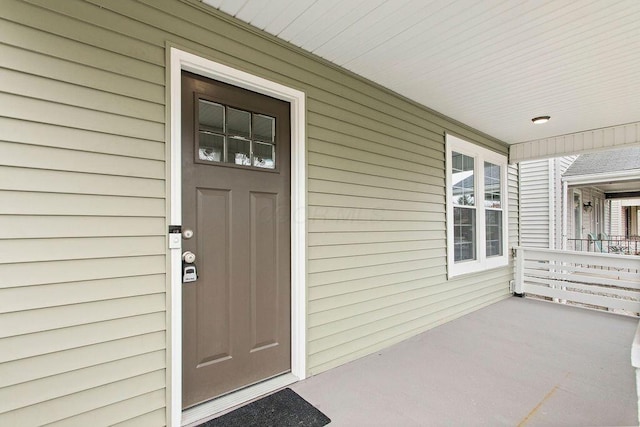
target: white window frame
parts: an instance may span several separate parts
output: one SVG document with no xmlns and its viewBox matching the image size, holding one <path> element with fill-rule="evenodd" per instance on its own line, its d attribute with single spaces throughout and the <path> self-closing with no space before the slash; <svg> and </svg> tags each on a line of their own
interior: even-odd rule
<svg viewBox="0 0 640 427">
<path fill-rule="evenodd" d="M 508 219 L 507 169 L 508 165 L 507 156 L 489 150 L 478 145 L 447 133 L 445 137 L 446 143 L 446 201 L 447 235 L 447 273 L 449 278 L 461 275 L 505 266 L 509 264 L 508 244 L 509 240 Z M 454 253 L 454 231 L 452 173 L 452 155 L 453 151 L 474 158 L 474 183 L 476 218 L 476 260 L 455 262 Z M 502 211 L 503 248 L 501 256 L 486 257 L 486 226 L 484 176 L 484 161 L 500 166 L 501 179 L 500 184 Z"/>
</svg>

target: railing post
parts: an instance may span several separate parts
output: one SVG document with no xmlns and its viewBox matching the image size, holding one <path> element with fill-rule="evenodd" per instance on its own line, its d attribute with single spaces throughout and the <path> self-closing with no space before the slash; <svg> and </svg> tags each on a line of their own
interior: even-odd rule
<svg viewBox="0 0 640 427">
<path fill-rule="evenodd" d="M 516 260 L 515 276 L 514 295 L 521 297 L 525 296 L 524 295 L 524 252 L 523 248 L 519 247 L 515 249 L 515 262 Z"/>
<path fill-rule="evenodd" d="M 556 274 L 555 276 L 556 271 L 555 267 L 556 261 L 550 260 L 548 262 L 548 270 L 550 274 L 550 279 L 555 280 L 556 278 Z M 553 301 L 557 303 L 562 302 L 557 298 L 553 298 Z M 554 284 L 550 285 L 551 288 L 555 289 L 558 287 Z"/>
</svg>

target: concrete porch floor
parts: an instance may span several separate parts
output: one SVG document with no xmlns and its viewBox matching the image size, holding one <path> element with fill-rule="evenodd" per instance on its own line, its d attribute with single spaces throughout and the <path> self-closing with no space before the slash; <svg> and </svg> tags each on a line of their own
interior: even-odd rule
<svg viewBox="0 0 640 427">
<path fill-rule="evenodd" d="M 389 348 L 297 383 L 290 387 L 332 419 L 330 426 L 534 426 L 596 426 L 637 425 L 635 374 L 630 362 L 631 346 L 638 321 L 628 317 L 528 299 L 510 298 L 433 329 Z"/>
</svg>

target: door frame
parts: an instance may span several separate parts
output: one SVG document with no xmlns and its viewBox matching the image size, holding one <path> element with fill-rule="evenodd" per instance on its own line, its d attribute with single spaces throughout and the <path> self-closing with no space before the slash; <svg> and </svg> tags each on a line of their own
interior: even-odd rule
<svg viewBox="0 0 640 427">
<path fill-rule="evenodd" d="M 187 71 L 282 100 L 290 103 L 291 109 L 291 373 L 278 381 L 266 381 L 250 388 L 249 392 L 240 391 L 216 400 L 227 399 L 221 404 L 211 405 L 194 413 L 194 408 L 190 409 L 191 416 L 184 418 L 182 408 L 182 282 L 181 239 L 169 234 L 168 241 L 167 272 L 167 320 L 168 324 L 167 379 L 167 413 L 168 425 L 176 427 L 203 418 L 291 383 L 306 378 L 306 155 L 306 98 L 303 92 L 228 66 L 189 52 L 182 47 L 166 43 L 167 61 L 166 94 L 168 101 L 167 138 L 170 142 L 166 148 L 167 187 L 167 225 L 182 225 L 181 183 L 181 71 Z"/>
</svg>

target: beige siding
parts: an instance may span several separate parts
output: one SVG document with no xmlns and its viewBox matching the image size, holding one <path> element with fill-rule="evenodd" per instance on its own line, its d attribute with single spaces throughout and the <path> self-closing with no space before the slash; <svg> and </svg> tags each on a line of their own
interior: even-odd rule
<svg viewBox="0 0 640 427">
<path fill-rule="evenodd" d="M 505 154 L 504 145 L 237 22 L 189 1 L 2 0 L 0 43 L 0 199 L 0 389 L 0 425 L 83 425 L 99 419 L 102 424 L 151 426 L 166 424 L 166 310 L 165 57 L 167 40 L 228 65 L 302 90 L 307 94 L 308 230 L 308 372 L 314 374 L 364 355 L 508 296 L 509 267 L 446 281 L 444 134 L 446 130 Z M 510 240 L 517 241 L 517 190 L 514 181 L 517 171 L 510 169 Z"/>
<path fill-rule="evenodd" d="M 158 424 L 164 424 L 166 351 L 165 242 L 164 86 L 163 49 L 149 50 L 147 44 L 105 31 L 91 31 L 85 23 L 20 2 L 3 1 L 0 53 L 4 59 L 0 75 L 0 215 L 3 226 L 0 237 L 0 424 L 26 426 L 57 422 L 61 425 L 83 425 L 99 419 L 102 424 L 118 423 L 162 409 Z M 146 51 L 156 59 L 154 65 L 146 59 Z"/>
<path fill-rule="evenodd" d="M 157 390 L 149 393 L 138 395 L 126 400 L 86 413 L 78 415 L 50 424 L 53 427 L 69 427 L 95 424 L 95 420 L 99 420 L 106 425 L 137 425 L 143 427 L 147 426 L 162 425 L 164 422 L 164 390 Z M 139 415 L 140 408 L 153 409 L 148 414 Z"/>
<path fill-rule="evenodd" d="M 107 417 L 93 420 L 97 423 L 115 418 L 117 423 L 123 414 L 116 412 L 119 402 L 124 403 L 128 400 L 163 388 L 165 380 L 164 369 L 142 374 L 137 374 L 143 366 L 134 371 L 137 375 L 127 379 L 103 384 L 102 380 L 90 379 L 93 388 L 50 400 L 9 412 L 3 414 L 3 424 L 8 425 L 22 426 L 33 425 L 41 425 L 67 419 L 74 416 L 92 411 L 98 411 L 105 406 L 112 405 L 117 406 L 110 410 Z M 140 412 L 149 409 L 150 405 L 144 408 L 139 407 L 132 411 L 135 418 Z M 162 402 L 160 393 L 155 393 L 154 406 Z M 164 418 L 164 410 L 160 419 L 156 418 L 157 422 L 149 425 L 162 425 Z"/>
</svg>

